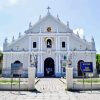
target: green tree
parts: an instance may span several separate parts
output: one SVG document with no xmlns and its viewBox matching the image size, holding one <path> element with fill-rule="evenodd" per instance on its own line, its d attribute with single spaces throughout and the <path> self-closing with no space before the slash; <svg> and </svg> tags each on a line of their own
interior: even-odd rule
<svg viewBox="0 0 100 100">
<path fill-rule="evenodd" d="M 3 59 L 3 54 L 0 50 L 0 63 L 2 63 Z M 2 66 L 0 66 L 0 73 L 1 75 L 2 67 Z"/>
<path fill-rule="evenodd" d="M 3 60 L 3 54 L 0 50 L 0 64 Z"/>
<path fill-rule="evenodd" d="M 96 54 L 96 65 L 97 73 L 100 74 L 100 54 Z"/>
</svg>

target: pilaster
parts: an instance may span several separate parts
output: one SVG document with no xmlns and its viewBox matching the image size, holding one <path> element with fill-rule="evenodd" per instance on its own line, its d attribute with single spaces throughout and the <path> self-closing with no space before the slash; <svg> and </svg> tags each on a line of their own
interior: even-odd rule
<svg viewBox="0 0 100 100">
<path fill-rule="evenodd" d="M 29 52 L 31 52 L 31 36 L 29 34 Z"/>
<path fill-rule="evenodd" d="M 58 49 L 58 43 L 57 45 L 58 42 L 58 38 L 57 40 L 58 37 L 56 35 L 56 52 Z"/>
<path fill-rule="evenodd" d="M 61 73 L 61 60 L 60 53 L 58 57 L 59 57 L 59 65 L 58 72 Z"/>
<path fill-rule="evenodd" d="M 39 52 L 41 49 L 41 37 L 39 35 L 39 42 L 38 45 L 39 43 L 38 48 Z"/>
<path fill-rule="evenodd" d="M 58 49 L 60 52 L 60 37 L 58 35 Z"/>
</svg>

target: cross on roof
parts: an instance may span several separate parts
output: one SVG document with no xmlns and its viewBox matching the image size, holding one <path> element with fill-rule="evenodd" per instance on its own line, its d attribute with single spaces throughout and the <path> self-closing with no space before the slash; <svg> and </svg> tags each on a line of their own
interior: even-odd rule
<svg viewBox="0 0 100 100">
<path fill-rule="evenodd" d="M 49 13 L 49 10 L 52 9 L 48 6 L 47 10 L 48 10 Z"/>
</svg>

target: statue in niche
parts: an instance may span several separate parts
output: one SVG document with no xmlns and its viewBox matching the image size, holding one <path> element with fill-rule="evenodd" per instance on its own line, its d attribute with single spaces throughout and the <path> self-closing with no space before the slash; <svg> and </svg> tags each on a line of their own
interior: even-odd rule
<svg viewBox="0 0 100 100">
<path fill-rule="evenodd" d="M 51 48 L 52 47 L 52 43 L 51 39 L 48 39 L 47 42 L 47 48 Z"/>
</svg>

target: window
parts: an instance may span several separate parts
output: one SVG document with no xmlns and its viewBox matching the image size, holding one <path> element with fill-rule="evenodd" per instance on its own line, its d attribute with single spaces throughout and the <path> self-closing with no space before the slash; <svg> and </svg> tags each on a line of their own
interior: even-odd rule
<svg viewBox="0 0 100 100">
<path fill-rule="evenodd" d="M 62 42 L 62 48 L 65 48 L 65 42 Z"/>
<path fill-rule="evenodd" d="M 33 48 L 36 48 L 36 42 L 33 42 Z"/>
<path fill-rule="evenodd" d="M 48 39 L 47 42 L 47 48 L 51 48 L 52 47 L 52 43 L 51 39 Z"/>
</svg>

